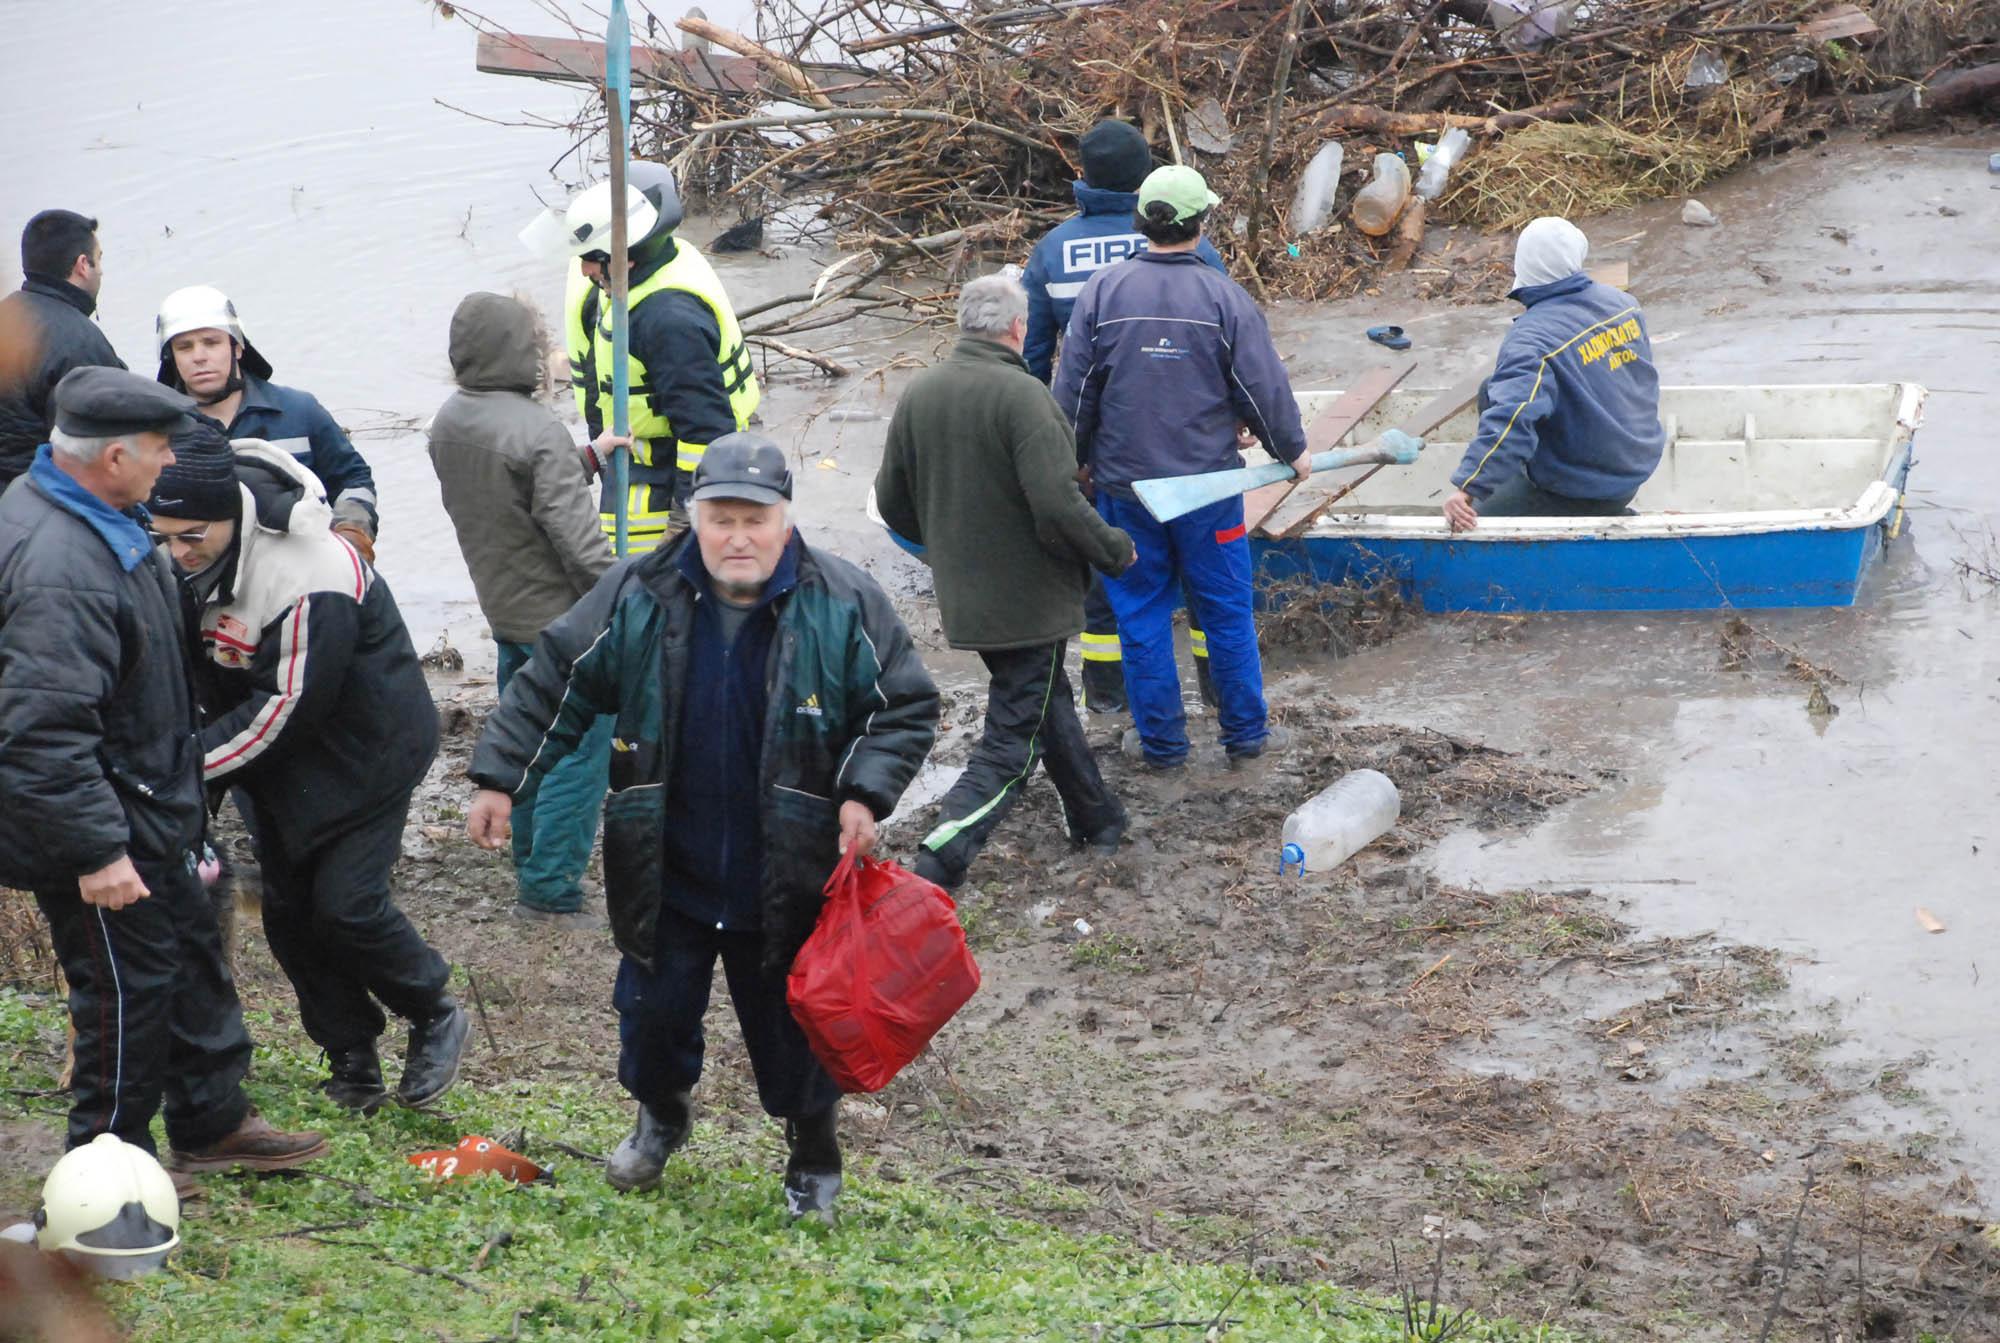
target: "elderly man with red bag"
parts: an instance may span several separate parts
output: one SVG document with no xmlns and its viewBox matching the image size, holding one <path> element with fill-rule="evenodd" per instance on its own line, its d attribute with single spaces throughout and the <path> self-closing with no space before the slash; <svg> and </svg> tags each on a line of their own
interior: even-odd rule
<svg viewBox="0 0 2000 1343">
<path fill-rule="evenodd" d="M 510 682 L 477 747 L 469 775 L 480 788 L 469 813 L 470 836 L 487 849 L 504 846 L 511 808 L 577 747 L 598 715 L 616 718 L 604 831 L 606 903 L 622 961 L 613 995 L 622 1037 L 618 1080 L 639 1103 L 636 1127 L 609 1158 L 606 1178 L 620 1191 L 651 1188 L 689 1133 L 714 961 L 720 956 L 765 1111 L 784 1121 L 789 1151 L 783 1190 L 792 1215 L 828 1211 L 841 1186 L 836 1120 L 840 1088 L 817 1060 L 787 1005 L 787 973 L 821 913 L 822 889 L 843 853 L 865 854 L 934 741 L 940 698 L 888 596 L 856 567 L 805 544 L 789 524 L 792 479 L 781 448 L 764 436 L 738 432 L 713 441 L 692 479 L 693 529 L 659 550 L 613 567 L 581 601 L 542 635 L 531 660 Z"/>
</svg>

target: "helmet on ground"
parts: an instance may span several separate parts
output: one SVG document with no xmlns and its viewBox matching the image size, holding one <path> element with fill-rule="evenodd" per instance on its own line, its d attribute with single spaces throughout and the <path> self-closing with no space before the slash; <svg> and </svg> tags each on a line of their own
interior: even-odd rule
<svg viewBox="0 0 2000 1343">
<path fill-rule="evenodd" d="M 174 337 L 196 330 L 219 329 L 230 335 L 240 349 L 238 361 L 243 371 L 268 380 L 272 371 L 270 364 L 250 343 L 233 301 L 217 287 L 206 285 L 193 285 L 173 291 L 163 300 L 156 318 L 156 336 L 160 360 L 159 382 L 178 387 L 180 382 L 170 347 Z"/>
<path fill-rule="evenodd" d="M 159 1266 L 179 1243 L 177 1231 L 180 1207 L 171 1179 L 153 1155 L 110 1134 L 101 1134 L 89 1143 L 67 1152 L 52 1168 L 44 1183 L 42 1205 L 35 1215 L 38 1246 L 45 1251 L 67 1253 L 106 1277 L 134 1278 Z"/>
</svg>

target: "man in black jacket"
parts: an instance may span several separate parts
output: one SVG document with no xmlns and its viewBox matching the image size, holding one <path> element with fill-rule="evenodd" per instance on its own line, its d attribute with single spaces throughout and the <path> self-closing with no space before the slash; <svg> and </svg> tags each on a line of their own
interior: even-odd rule
<svg viewBox="0 0 2000 1343">
<path fill-rule="evenodd" d="M 703 1022 L 716 958 L 721 957 L 765 1111 L 784 1120 L 790 1152 L 783 1189 L 792 1215 L 828 1210 L 840 1187 L 836 1085 L 814 1057 L 786 1002 L 786 974 L 818 918 L 825 881 L 848 848 L 865 854 L 935 739 L 939 697 L 887 595 L 854 566 L 806 546 L 787 521 L 792 482 L 781 448 L 764 436 L 740 432 L 710 443 L 693 480 L 693 532 L 640 559 L 614 566 L 583 600 L 550 627 L 489 718 L 469 773 L 480 789 L 467 818 L 472 839 L 490 850 L 504 846 L 514 798 L 528 796 L 601 716 L 616 716 L 603 846 L 608 914 L 622 958 L 614 993 L 621 1038 L 619 1081 L 640 1104 L 635 1131 L 611 1156 L 606 1177 L 619 1190 L 650 1189 L 690 1130 L 691 1092 L 703 1065 Z"/>
<path fill-rule="evenodd" d="M 48 210 L 31 217 L 21 236 L 21 262 L 25 280 L 21 290 L 0 301 L 0 492 L 27 469 L 54 424 L 53 389 L 70 369 L 86 366 L 125 367 L 92 317 L 102 281 L 102 249 L 95 235 L 98 221 L 68 210 Z"/>
<path fill-rule="evenodd" d="M 396 1099 L 412 1108 L 434 1103 L 455 1081 L 470 1030 L 468 1016 L 445 991 L 449 968 L 392 901 L 391 880 L 413 792 L 437 753 L 438 718 L 412 644 L 388 587 L 341 534 L 320 482 L 289 453 L 257 440 L 227 441 L 216 423 L 200 416 L 174 438 L 176 461 L 160 474 L 151 502 L 155 532 L 185 577 L 203 651 L 203 777 L 210 787 L 235 786 L 249 820 L 264 883 L 263 920 L 272 952 L 298 992 L 303 1027 L 329 1058 L 330 1076 L 321 1086 L 337 1104 L 369 1113 L 386 1097 L 375 1041 L 387 1024 L 378 1002 L 410 1023 L 406 1062 Z"/>
<path fill-rule="evenodd" d="M 178 1170 L 284 1169 L 325 1154 L 320 1134 L 276 1132 L 256 1114 L 241 1089 L 252 1051 L 195 857 L 204 827 L 198 744 L 183 629 L 173 577 L 142 526 L 139 505 L 172 457 L 168 433 L 193 406 L 188 398 L 121 370 L 82 367 L 67 375 L 55 391 L 57 426 L 26 474 L 0 503 L 0 884 L 34 891 L 71 987 L 69 1005 L 76 1036 L 69 1146 L 109 1133 L 152 1152 L 151 1119 L 162 1107 Z"/>
</svg>

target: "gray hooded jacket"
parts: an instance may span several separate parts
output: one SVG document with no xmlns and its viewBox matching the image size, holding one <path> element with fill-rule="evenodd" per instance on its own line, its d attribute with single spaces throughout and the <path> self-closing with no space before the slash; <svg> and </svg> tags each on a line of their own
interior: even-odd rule
<svg viewBox="0 0 2000 1343">
<path fill-rule="evenodd" d="M 449 354 L 459 388 L 437 413 L 429 433 L 429 452 L 482 610 L 498 640 L 529 645 L 591 587 L 613 560 L 571 433 L 533 394 L 541 380 L 541 355 L 532 312 L 517 300 L 493 293 L 473 293 L 461 302 L 451 322 Z"/>
</svg>

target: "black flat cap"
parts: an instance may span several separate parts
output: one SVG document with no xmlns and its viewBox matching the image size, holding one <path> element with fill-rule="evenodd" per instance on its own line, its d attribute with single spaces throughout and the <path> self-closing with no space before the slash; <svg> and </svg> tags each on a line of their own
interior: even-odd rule
<svg viewBox="0 0 2000 1343">
<path fill-rule="evenodd" d="M 773 440 L 761 434 L 739 431 L 716 438 L 707 448 L 695 472 L 689 500 L 728 499 L 764 504 L 775 503 L 792 499 L 792 478 L 782 450 Z"/>
<path fill-rule="evenodd" d="M 123 434 L 150 431 L 173 433 L 197 407 L 192 397 L 125 370 L 101 366 L 74 368 L 61 379 L 54 390 L 56 428 L 79 437 L 113 437 Z"/>
</svg>

